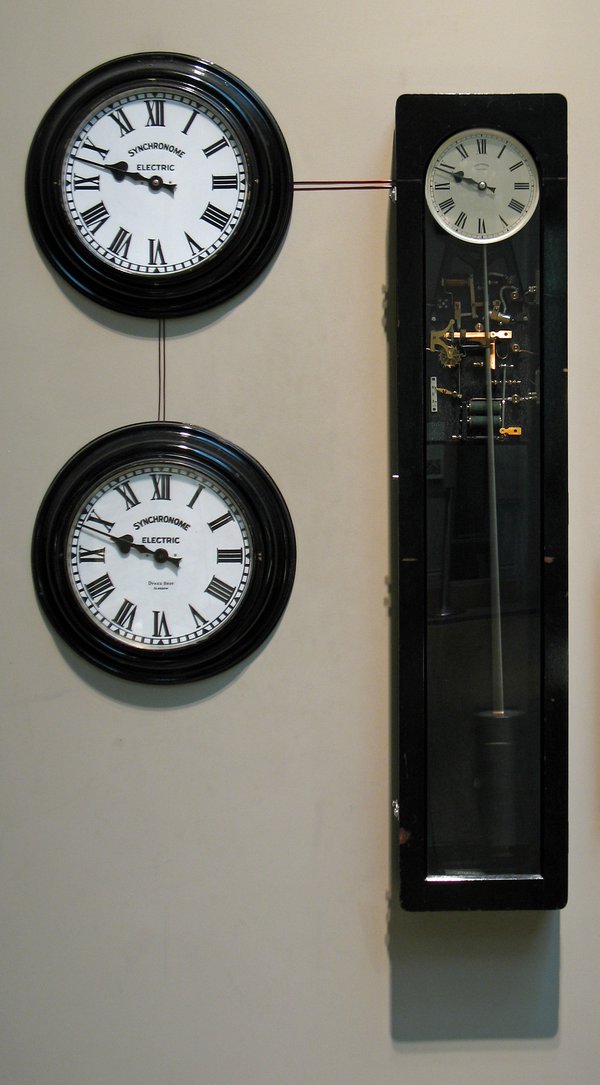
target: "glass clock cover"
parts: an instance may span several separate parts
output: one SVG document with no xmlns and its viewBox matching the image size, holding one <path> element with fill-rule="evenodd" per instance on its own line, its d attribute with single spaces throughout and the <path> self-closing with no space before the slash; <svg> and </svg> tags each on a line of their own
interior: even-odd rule
<svg viewBox="0 0 600 1085">
<path fill-rule="evenodd" d="M 292 522 L 280 491 L 262 466 L 245 451 L 207 431 L 179 423 L 161 422 L 133 425 L 104 434 L 76 453 L 59 471 L 43 499 L 35 524 L 32 553 L 34 581 L 43 610 L 59 634 L 85 659 L 123 678 L 152 683 L 186 682 L 216 674 L 243 660 L 265 640 L 283 613 L 293 586 L 296 550 Z"/>
</svg>

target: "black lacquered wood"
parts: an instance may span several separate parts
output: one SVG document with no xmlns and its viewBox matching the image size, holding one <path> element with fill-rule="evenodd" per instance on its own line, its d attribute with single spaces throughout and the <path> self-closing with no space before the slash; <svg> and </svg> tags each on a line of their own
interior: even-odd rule
<svg viewBox="0 0 600 1085">
<path fill-rule="evenodd" d="M 400 871 L 402 905 L 409 910 L 556 908 L 564 906 L 567 893 L 567 687 L 566 280 L 566 103 L 560 95 L 406 95 L 397 100 L 396 150 L 398 306 L 395 473 L 397 477 L 396 516 L 398 632 L 395 648 L 398 678 Z M 541 412 L 539 432 L 542 468 L 539 560 L 541 656 L 539 691 L 539 810 L 535 811 L 540 839 L 532 851 L 538 858 L 528 866 L 478 875 L 475 870 L 446 877 L 432 872 L 430 853 L 429 754 L 427 684 L 437 680 L 428 674 L 426 457 L 425 309 L 427 285 L 440 271 L 427 265 L 426 231 L 438 229 L 425 218 L 424 182 L 427 166 L 436 149 L 454 133 L 479 126 L 512 134 L 532 152 L 540 175 L 540 203 L 534 228 L 540 230 L 540 328 Z"/>
</svg>

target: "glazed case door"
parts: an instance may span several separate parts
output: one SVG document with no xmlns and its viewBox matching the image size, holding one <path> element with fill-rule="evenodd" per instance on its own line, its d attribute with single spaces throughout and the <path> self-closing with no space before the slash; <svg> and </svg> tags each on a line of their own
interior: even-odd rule
<svg viewBox="0 0 600 1085">
<path fill-rule="evenodd" d="M 567 816 L 566 157 L 566 103 L 560 95 L 405 95 L 398 100 L 396 133 L 397 317 L 396 451 L 397 633 L 396 639 L 401 899 L 406 909 L 557 908 L 566 902 Z M 485 242 L 457 236 L 440 225 L 425 202 L 425 177 L 436 150 L 455 133 L 477 129 L 513 136 L 530 151 L 539 179 L 539 203 L 528 222 L 508 237 Z M 450 176 L 433 175 L 446 200 L 476 184 L 483 209 L 474 230 L 497 210 L 492 158 L 478 158 L 465 143 Z M 515 207 L 520 208 L 526 184 L 514 159 Z M 459 210 L 449 224 L 463 223 Z"/>
</svg>

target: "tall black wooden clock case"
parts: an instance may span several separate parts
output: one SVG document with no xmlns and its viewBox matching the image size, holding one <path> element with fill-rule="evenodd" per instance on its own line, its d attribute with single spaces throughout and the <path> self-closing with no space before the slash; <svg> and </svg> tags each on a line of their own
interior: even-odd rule
<svg viewBox="0 0 600 1085">
<path fill-rule="evenodd" d="M 395 640 L 399 731 L 398 805 L 401 902 L 409 910 L 557 908 L 565 905 L 567 888 L 567 556 L 566 349 L 566 102 L 557 94 L 404 95 L 397 102 L 395 181 L 397 217 L 397 363 L 394 483 L 398 620 Z"/>
</svg>

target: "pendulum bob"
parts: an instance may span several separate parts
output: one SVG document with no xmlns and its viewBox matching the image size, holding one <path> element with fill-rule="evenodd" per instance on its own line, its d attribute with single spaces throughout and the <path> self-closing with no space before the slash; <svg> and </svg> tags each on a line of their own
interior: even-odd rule
<svg viewBox="0 0 600 1085">
<path fill-rule="evenodd" d="M 527 762 L 522 748 L 525 740 L 525 717 L 523 712 L 514 710 L 495 711 L 489 710 L 477 713 L 475 720 L 475 784 L 477 791 L 477 808 L 479 820 L 479 836 L 482 853 L 482 867 L 492 872 L 504 873 L 514 865 L 516 856 L 520 851 L 524 833 L 522 806 L 519 791 L 519 772 Z"/>
</svg>

